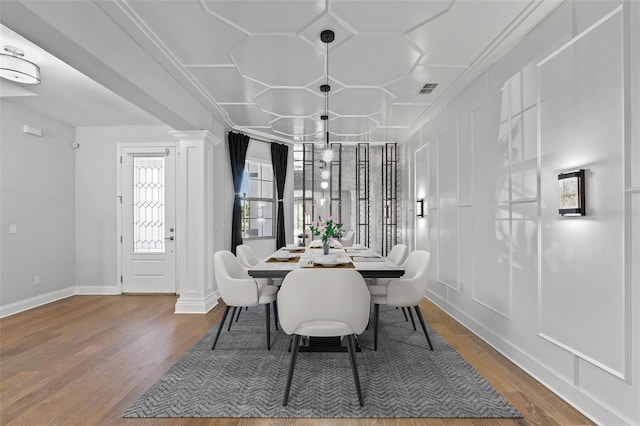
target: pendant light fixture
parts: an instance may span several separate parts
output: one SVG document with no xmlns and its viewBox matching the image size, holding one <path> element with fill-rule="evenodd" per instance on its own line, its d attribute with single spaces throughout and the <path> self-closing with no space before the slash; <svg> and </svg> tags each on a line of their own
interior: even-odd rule
<svg viewBox="0 0 640 426">
<path fill-rule="evenodd" d="M 24 54 L 22 50 L 12 46 L 5 46 L 4 51 L 9 53 L 0 53 L 0 77 L 19 83 L 26 84 L 38 84 L 41 82 L 40 77 L 40 70 L 37 65 L 23 58 Z"/>
<path fill-rule="evenodd" d="M 327 29 L 322 31 L 320 35 L 320 39 L 326 46 L 326 82 L 320 86 L 320 91 L 325 94 L 325 113 L 320 117 L 325 123 L 325 149 L 323 153 L 323 161 L 330 162 L 333 160 L 333 152 L 330 147 L 329 128 L 329 92 L 331 88 L 329 84 L 329 43 L 333 42 L 335 38 L 335 32 Z"/>
</svg>

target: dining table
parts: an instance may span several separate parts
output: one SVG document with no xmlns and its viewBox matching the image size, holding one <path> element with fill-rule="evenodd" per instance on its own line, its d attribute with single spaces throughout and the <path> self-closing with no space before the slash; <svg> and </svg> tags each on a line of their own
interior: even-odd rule
<svg viewBox="0 0 640 426">
<path fill-rule="evenodd" d="M 283 278 L 291 271 L 298 268 L 337 268 L 354 269 L 366 279 L 381 278 L 397 278 L 404 275 L 404 269 L 394 263 L 387 260 L 369 248 L 364 247 L 330 248 L 328 256 L 323 253 L 323 248 L 302 247 L 289 245 L 278 250 L 248 270 L 249 275 L 255 278 L 263 278 L 276 279 Z M 304 352 L 343 352 L 347 350 L 343 340 L 339 337 L 303 337 L 299 351 Z M 361 351 L 359 341 L 356 339 L 356 351 Z"/>
<path fill-rule="evenodd" d="M 248 270 L 249 275 L 255 278 L 283 278 L 291 271 L 298 268 L 349 268 L 354 269 L 366 279 L 373 278 L 398 278 L 405 274 L 403 268 L 387 260 L 372 250 L 365 247 L 330 248 L 328 255 L 336 257 L 337 262 L 323 262 L 324 256 L 322 248 L 313 248 L 293 246 L 285 246 L 274 253 Z"/>
</svg>

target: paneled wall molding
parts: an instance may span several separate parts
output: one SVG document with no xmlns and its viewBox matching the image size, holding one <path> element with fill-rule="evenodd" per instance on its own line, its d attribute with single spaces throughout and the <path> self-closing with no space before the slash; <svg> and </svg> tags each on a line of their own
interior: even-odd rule
<svg viewBox="0 0 640 426">
<path fill-rule="evenodd" d="M 459 234 L 459 218 L 457 205 L 459 200 L 458 163 L 458 146 L 459 132 L 458 121 L 454 121 L 436 138 L 438 147 L 437 160 L 438 164 L 436 206 L 441 211 L 440 219 L 438 224 L 436 240 L 437 244 L 436 271 L 438 282 L 448 288 L 459 292 L 459 262 L 458 249 L 460 245 Z"/>
<path fill-rule="evenodd" d="M 634 421 L 617 410 L 609 403 L 583 389 L 572 381 L 567 380 L 554 372 L 554 367 L 533 356 L 528 352 L 499 334 L 445 299 L 433 291 L 427 291 L 427 298 L 450 315 L 456 320 L 508 359 L 562 398 L 567 401 L 588 417 L 600 424 L 613 425 L 623 424 L 634 425 Z M 579 408 L 588 407 L 589 411 Z"/>
<path fill-rule="evenodd" d="M 539 308 L 538 331 L 539 336 L 627 383 L 630 379 L 631 346 L 630 267 L 630 218 L 625 215 L 602 214 L 598 207 L 605 205 L 612 211 L 628 212 L 630 202 L 622 186 L 617 193 L 605 180 L 624 183 L 630 181 L 625 155 L 628 151 L 630 133 L 624 131 L 624 101 L 625 93 L 624 64 L 629 61 L 620 29 L 623 25 L 623 6 L 619 6 L 543 60 L 538 63 L 538 131 L 539 227 Z M 557 172 L 577 168 L 588 169 L 587 182 L 588 192 L 587 211 L 590 221 L 567 221 L 558 218 L 557 212 L 548 206 L 557 204 Z M 567 259 L 566 271 L 558 271 L 552 253 L 562 256 L 557 250 L 558 245 L 579 247 L 594 240 L 607 247 L 613 259 L 596 267 L 590 251 L 574 250 L 573 259 Z M 609 315 L 594 317 L 593 313 L 603 303 L 613 310 Z M 558 74 L 572 64 L 577 76 L 570 80 Z M 599 91 L 584 94 L 583 87 L 595 83 L 603 85 Z M 584 292 L 583 303 L 573 303 L 575 291 Z M 565 113 L 568 98 L 573 104 L 572 116 Z M 581 129 L 581 137 L 566 133 L 566 129 Z M 583 158 L 567 155 L 577 149 L 586 154 Z M 604 104 L 608 113 L 602 114 L 590 108 L 603 108 Z M 600 341 L 595 347 L 588 342 L 593 339 Z M 612 169 L 606 168 L 606 163 L 619 166 Z"/>
<path fill-rule="evenodd" d="M 625 376 L 624 373 L 615 370 L 593 358 L 585 354 L 580 352 L 558 340 L 543 333 L 538 333 L 538 336 L 560 347 L 568 352 L 572 354 L 576 357 L 589 363 L 595 366 L 620 379 L 625 380 Z M 579 371 L 574 374 L 577 376 L 579 375 Z"/>
<path fill-rule="evenodd" d="M 427 296 L 452 316 L 599 424 L 639 424 L 640 371 L 636 367 L 640 344 L 635 324 L 640 323 L 640 263 L 636 261 L 640 252 L 640 134 L 634 120 L 640 108 L 637 74 L 640 69 L 640 3 L 621 0 L 613 2 L 564 2 L 514 48 L 448 103 L 445 117 L 435 114 L 420 134 L 429 151 L 428 176 L 415 172 L 416 186 L 429 184 L 428 229 L 416 229 L 416 239 L 429 239 L 434 263 Z M 579 168 L 586 169 L 587 217 L 565 218 L 558 214 L 558 173 Z M 457 139 L 457 153 L 445 142 Z M 456 182 L 458 191 L 448 192 Z M 448 218 L 458 218 L 453 227 Z"/>
</svg>

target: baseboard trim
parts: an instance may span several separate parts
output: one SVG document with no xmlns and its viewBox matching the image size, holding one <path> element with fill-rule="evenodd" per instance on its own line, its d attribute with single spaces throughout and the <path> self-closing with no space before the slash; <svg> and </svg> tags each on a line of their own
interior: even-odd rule
<svg viewBox="0 0 640 426">
<path fill-rule="evenodd" d="M 601 424 L 633 425 L 633 421 L 616 412 L 604 402 L 586 393 L 581 391 L 558 375 L 544 364 L 473 318 L 435 293 L 430 291 L 425 297 L 493 348 L 569 404 L 596 423 Z"/>
<path fill-rule="evenodd" d="M 216 306 L 219 296 L 217 292 L 215 292 L 208 295 L 204 298 L 188 298 L 180 297 L 176 303 L 174 314 L 205 314 L 207 313 Z"/>
<path fill-rule="evenodd" d="M 6 305 L 0 306 L 0 318 L 2 318 L 22 312 L 50 303 L 66 298 L 70 297 L 76 294 L 76 287 L 74 286 L 40 295 Z"/>
<path fill-rule="evenodd" d="M 79 295 L 120 295 L 121 293 L 119 286 L 97 286 L 83 285 L 76 287 L 76 294 Z"/>
</svg>

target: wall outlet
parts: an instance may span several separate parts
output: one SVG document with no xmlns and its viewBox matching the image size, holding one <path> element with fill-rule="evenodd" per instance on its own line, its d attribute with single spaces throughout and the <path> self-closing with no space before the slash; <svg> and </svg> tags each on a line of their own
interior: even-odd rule
<svg viewBox="0 0 640 426">
<path fill-rule="evenodd" d="M 36 286 L 41 284 L 41 277 L 39 276 L 35 276 L 34 278 L 33 285 Z"/>
</svg>

